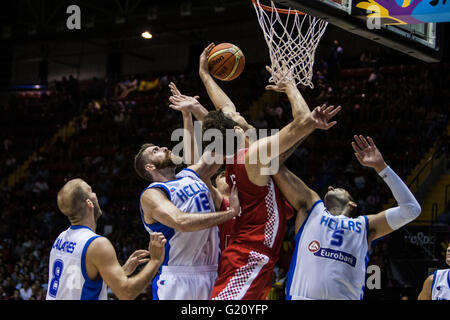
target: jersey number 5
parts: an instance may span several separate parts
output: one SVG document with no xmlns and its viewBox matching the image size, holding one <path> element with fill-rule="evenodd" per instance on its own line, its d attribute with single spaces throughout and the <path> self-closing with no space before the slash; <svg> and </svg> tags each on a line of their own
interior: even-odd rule
<svg viewBox="0 0 450 320">
<path fill-rule="evenodd" d="M 344 230 L 337 229 L 339 230 L 335 230 L 332 235 L 333 240 L 329 243 L 332 245 L 338 246 L 339 247 L 341 246 L 343 242 L 343 238 Z"/>
</svg>

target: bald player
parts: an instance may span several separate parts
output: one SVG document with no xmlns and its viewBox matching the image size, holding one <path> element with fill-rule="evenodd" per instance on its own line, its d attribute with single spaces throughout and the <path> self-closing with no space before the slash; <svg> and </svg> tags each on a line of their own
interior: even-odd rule
<svg viewBox="0 0 450 320">
<path fill-rule="evenodd" d="M 166 240 L 161 233 L 155 233 L 150 235 L 149 251 L 151 259 L 139 273 L 131 277 L 126 276 L 133 272 L 137 265 L 136 262 L 131 270 L 123 267 L 119 264 L 114 247 L 108 239 L 95 233 L 98 219 L 102 214 L 97 197 L 88 184 L 81 179 L 74 179 L 67 182 L 58 193 L 57 198 L 58 209 L 69 219 L 71 226 L 60 234 L 54 243 L 50 252 L 48 292 L 46 298 L 48 300 L 107 300 L 107 285 L 119 299 L 134 299 L 145 289 L 155 275 L 164 259 L 165 252 L 164 248 Z"/>
<path fill-rule="evenodd" d="M 422 290 L 418 297 L 418 300 L 450 300 L 450 269 L 440 269 L 442 270 L 437 270 L 426 279 L 423 285 Z M 450 267 L 450 243 L 447 248 L 446 257 L 446 262 Z"/>
<path fill-rule="evenodd" d="M 330 186 L 323 200 L 299 178 L 283 166 L 274 179 L 286 198 L 298 212 L 295 222 L 295 249 L 287 276 L 286 287 L 286 299 L 291 300 L 356 300 L 364 298 L 366 267 L 369 260 L 368 251 L 372 241 L 388 234 L 406 225 L 414 220 L 420 215 L 421 207 L 410 190 L 391 168 L 384 161 L 380 152 L 371 137 L 355 136 L 352 145 L 357 159 L 362 166 L 374 169 L 390 189 L 399 206 L 372 215 L 353 217 L 352 212 L 356 205 L 348 191 L 341 188 L 335 188 Z"/>
</svg>

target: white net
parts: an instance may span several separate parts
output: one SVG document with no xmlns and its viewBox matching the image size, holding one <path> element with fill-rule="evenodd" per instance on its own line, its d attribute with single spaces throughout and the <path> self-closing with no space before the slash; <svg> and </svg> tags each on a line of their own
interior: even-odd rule
<svg viewBox="0 0 450 320">
<path fill-rule="evenodd" d="M 277 84 L 282 81 L 289 81 L 294 80 L 297 85 L 301 84 L 313 88 L 312 78 L 315 53 L 320 40 L 326 29 L 328 23 L 325 21 L 292 9 L 279 10 L 271 0 L 271 6 L 262 6 L 259 0 L 253 0 L 253 4 L 256 11 L 259 23 L 264 33 L 265 40 L 269 49 L 271 63 L 271 67 L 273 72 L 269 82 Z"/>
</svg>

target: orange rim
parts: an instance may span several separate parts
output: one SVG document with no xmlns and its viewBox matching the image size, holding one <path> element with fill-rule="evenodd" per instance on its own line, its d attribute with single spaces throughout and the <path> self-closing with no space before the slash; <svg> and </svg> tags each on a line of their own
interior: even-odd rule
<svg viewBox="0 0 450 320">
<path fill-rule="evenodd" d="M 272 7 L 257 3 L 256 0 L 252 0 L 253 4 L 258 6 L 265 10 L 266 11 L 273 12 L 275 11 L 279 13 L 288 14 L 294 14 L 305 15 L 305 13 L 297 10 L 295 10 L 272 8 Z"/>
</svg>

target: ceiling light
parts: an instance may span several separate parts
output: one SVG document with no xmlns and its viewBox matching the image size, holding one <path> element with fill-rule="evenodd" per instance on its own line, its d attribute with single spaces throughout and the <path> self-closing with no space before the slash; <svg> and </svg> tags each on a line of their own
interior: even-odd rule
<svg viewBox="0 0 450 320">
<path fill-rule="evenodd" d="M 150 39 L 152 38 L 152 34 L 148 31 L 144 31 L 141 35 L 142 37 L 146 39 Z"/>
</svg>

